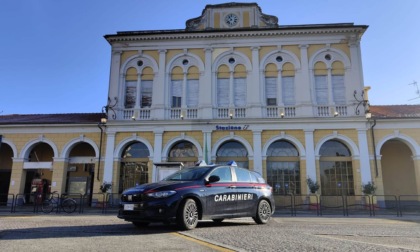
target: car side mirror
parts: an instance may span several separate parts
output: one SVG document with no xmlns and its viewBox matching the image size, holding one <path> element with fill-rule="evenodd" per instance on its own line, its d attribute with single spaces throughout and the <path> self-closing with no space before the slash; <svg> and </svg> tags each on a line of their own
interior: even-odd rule
<svg viewBox="0 0 420 252">
<path fill-rule="evenodd" d="M 214 183 L 220 181 L 220 177 L 216 175 L 213 175 L 209 177 L 208 182 L 210 183 Z"/>
</svg>

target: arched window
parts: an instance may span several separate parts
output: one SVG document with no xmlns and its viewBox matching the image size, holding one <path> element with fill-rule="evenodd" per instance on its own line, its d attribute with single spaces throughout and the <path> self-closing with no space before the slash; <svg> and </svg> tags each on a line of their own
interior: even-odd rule
<svg viewBox="0 0 420 252">
<path fill-rule="evenodd" d="M 140 142 L 136 142 L 129 145 L 123 150 L 121 158 L 120 182 L 119 185 L 119 193 L 126 189 L 131 187 L 149 182 L 149 171 L 148 167 L 149 157 L 149 151 L 146 145 Z"/>
<path fill-rule="evenodd" d="M 125 93 L 124 106 L 126 109 L 135 108 L 150 108 L 152 104 L 153 81 L 154 75 L 152 67 L 142 67 L 141 72 L 140 79 L 136 68 L 131 67 L 127 69 L 125 77 Z"/>
<path fill-rule="evenodd" d="M 183 141 L 176 143 L 171 149 L 169 153 L 168 161 L 173 162 L 182 162 L 184 166 L 185 167 L 194 166 L 194 165 L 198 160 L 198 151 L 196 147 L 193 143 L 186 141 Z"/>
<path fill-rule="evenodd" d="M 354 177 L 353 173 L 351 153 L 349 149 L 342 143 L 336 140 L 329 140 L 323 144 L 320 150 L 320 167 L 321 183 L 322 195 L 354 195 Z"/>
<path fill-rule="evenodd" d="M 216 163 L 220 164 L 224 164 L 228 162 L 229 161 L 234 160 L 237 164 L 239 167 L 248 168 L 248 153 L 245 147 L 240 143 L 236 141 L 229 141 L 224 143 L 219 147 L 219 148 L 216 154 Z"/>
<path fill-rule="evenodd" d="M 295 66 L 291 62 L 291 58 L 289 55 L 281 53 L 276 53 L 267 58 L 268 63 L 265 67 L 264 76 L 265 74 L 265 88 L 266 106 L 288 106 L 295 105 L 295 87 L 294 83 L 295 75 Z"/>
<path fill-rule="evenodd" d="M 315 91 L 314 98 L 317 105 L 345 105 L 347 102 L 346 98 L 345 81 L 345 66 L 344 61 L 346 61 L 345 57 L 339 53 L 334 51 L 325 51 L 318 54 L 314 59 L 313 67 L 314 81 L 314 85 Z"/>
<path fill-rule="evenodd" d="M 295 146 L 289 142 L 284 140 L 280 140 L 275 142 L 271 144 L 267 151 L 267 183 L 272 186 L 275 194 L 287 194 L 291 193 L 296 194 L 301 194 L 300 168 L 299 153 Z"/>
<path fill-rule="evenodd" d="M 247 82 L 246 84 L 247 73 L 245 65 L 237 63 L 237 59 L 234 57 L 230 57 L 225 64 L 220 65 L 217 70 L 217 85 L 216 89 L 217 95 L 217 101 L 218 107 L 224 108 L 231 107 L 245 107 L 247 99 Z"/>
<path fill-rule="evenodd" d="M 199 63 L 195 57 L 189 56 L 181 56 L 174 60 L 174 61 L 171 65 L 172 68 L 171 71 L 170 95 L 171 99 L 170 103 L 172 108 L 198 108 L 199 87 L 199 83 L 200 71 L 198 67 Z"/>
<path fill-rule="evenodd" d="M 133 67 L 132 67 L 127 70 L 125 77 L 125 98 L 124 107 L 127 108 L 134 108 L 136 104 L 137 98 L 136 100 L 137 90 L 137 85 L 138 77 L 137 70 Z"/>
</svg>

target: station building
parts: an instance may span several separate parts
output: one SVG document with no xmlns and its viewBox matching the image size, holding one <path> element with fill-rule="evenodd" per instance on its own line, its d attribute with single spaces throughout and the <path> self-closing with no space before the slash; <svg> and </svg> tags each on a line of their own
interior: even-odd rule
<svg viewBox="0 0 420 252">
<path fill-rule="evenodd" d="M 257 3 L 227 3 L 206 6 L 199 16 L 187 20 L 185 29 L 171 30 L 125 31 L 103 36 L 111 46 L 111 54 L 108 102 L 103 109 L 103 113 L 7 115 L 0 116 L 0 194 L 30 193 L 33 179 L 42 179 L 50 191 L 87 194 L 97 193 L 104 182 L 112 183 L 112 193 L 121 193 L 124 189 L 135 185 L 159 180 L 172 169 L 193 165 L 201 160 L 211 163 L 224 163 L 234 159 L 240 166 L 259 172 L 273 186 L 275 194 L 308 194 L 307 178 L 318 181 L 321 195 L 362 195 L 362 185 L 372 181 L 377 187 L 377 194 L 408 195 L 420 195 L 420 105 L 370 106 L 368 98 L 368 88 L 364 83 L 360 43 L 369 26 L 344 23 L 305 25 L 280 25 L 277 17 L 263 13 Z"/>
</svg>

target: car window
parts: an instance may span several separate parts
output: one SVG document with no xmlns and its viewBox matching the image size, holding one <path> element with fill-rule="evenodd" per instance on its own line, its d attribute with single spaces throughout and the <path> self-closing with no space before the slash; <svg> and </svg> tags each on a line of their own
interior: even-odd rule
<svg viewBox="0 0 420 252">
<path fill-rule="evenodd" d="M 219 167 L 221 168 L 216 168 L 210 175 L 210 176 L 215 175 L 219 176 L 220 178 L 219 182 L 228 182 L 232 181 L 232 176 L 231 172 L 230 167 Z"/>
<path fill-rule="evenodd" d="M 241 168 L 235 167 L 235 171 L 238 183 L 239 182 L 251 182 L 251 178 L 250 173 L 249 171 Z"/>
<path fill-rule="evenodd" d="M 256 172 L 252 172 L 252 174 L 256 176 L 258 183 L 266 183 L 266 182 L 262 176 L 258 173 Z"/>
<path fill-rule="evenodd" d="M 198 179 L 204 175 L 210 168 L 208 167 L 194 167 L 192 168 L 186 168 L 179 171 L 169 176 L 164 179 L 166 181 L 190 181 Z"/>
<path fill-rule="evenodd" d="M 254 172 L 250 172 L 251 178 L 251 182 L 254 183 L 259 183 L 258 179 Z"/>
</svg>

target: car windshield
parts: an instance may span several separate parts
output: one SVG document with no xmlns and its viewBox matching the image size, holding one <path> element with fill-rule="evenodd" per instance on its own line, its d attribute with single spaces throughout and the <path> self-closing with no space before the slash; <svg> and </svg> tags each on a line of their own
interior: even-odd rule
<svg viewBox="0 0 420 252">
<path fill-rule="evenodd" d="M 194 167 L 190 168 L 186 168 L 179 171 L 163 179 L 165 181 L 191 181 L 199 179 L 203 177 L 203 175 L 207 173 L 211 168 L 212 167 Z"/>
</svg>

